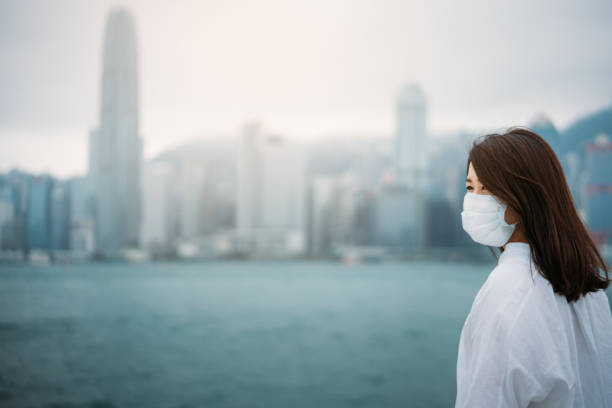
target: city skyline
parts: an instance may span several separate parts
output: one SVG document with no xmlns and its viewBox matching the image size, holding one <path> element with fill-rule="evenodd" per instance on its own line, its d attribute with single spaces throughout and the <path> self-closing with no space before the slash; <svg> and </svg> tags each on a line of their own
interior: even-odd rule
<svg viewBox="0 0 612 408">
<path fill-rule="evenodd" d="M 557 401 L 568 384 L 575 383 L 563 397 L 590 408 L 606 403 L 605 385 L 612 375 L 612 327 L 612 111 L 612 56 L 608 40 L 612 35 L 612 1 L 444 0 L 178 0 L 0 0 L 0 352 L 0 404 L 18 407 L 245 406 L 333 407 L 346 406 L 472 407 L 479 393 L 500 401 L 491 386 L 508 379 L 499 390 L 513 401 Z M 607 359 L 609 372 L 598 372 L 594 350 Z M 549 354 L 539 359 L 530 337 Z M 478 363 L 513 362 L 509 368 Z"/>
<path fill-rule="evenodd" d="M 475 1 L 460 7 L 440 2 L 424 6 L 413 3 L 357 3 L 343 13 L 348 4 L 333 1 L 326 11 L 321 4 L 258 3 L 257 7 L 220 2 L 205 6 L 187 2 L 177 5 L 125 1 L 136 17 L 142 51 L 142 131 L 145 159 L 202 134 L 237 134 L 242 125 L 255 117 L 291 138 L 306 139 L 339 132 L 393 134 L 393 108 L 397 90 L 406 83 L 419 83 L 431 100 L 429 122 L 432 135 L 453 130 L 499 128 L 527 123 L 536 113 L 544 112 L 559 129 L 587 113 L 609 105 L 612 83 L 606 74 L 612 68 L 612 58 L 601 38 L 609 38 L 612 7 L 603 1 L 574 4 L 545 3 L 534 5 L 507 2 L 488 9 Z M 102 1 L 85 4 L 74 2 L 5 2 L 0 47 L 7 73 L 0 80 L 8 95 L 20 95 L 0 105 L 1 172 L 15 167 L 36 173 L 45 169 L 62 177 L 86 172 L 87 133 L 95 119 L 100 59 L 100 45 L 105 14 L 114 3 Z"/>
</svg>

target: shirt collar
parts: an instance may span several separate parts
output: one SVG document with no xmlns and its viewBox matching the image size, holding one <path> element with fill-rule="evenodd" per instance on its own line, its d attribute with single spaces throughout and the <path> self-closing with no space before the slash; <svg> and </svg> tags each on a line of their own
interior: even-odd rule
<svg viewBox="0 0 612 408">
<path fill-rule="evenodd" d="M 500 255 L 498 259 L 498 264 L 512 258 L 518 258 L 529 259 L 531 255 L 530 248 L 529 244 L 524 242 L 510 242 L 505 245 L 505 249 Z"/>
</svg>

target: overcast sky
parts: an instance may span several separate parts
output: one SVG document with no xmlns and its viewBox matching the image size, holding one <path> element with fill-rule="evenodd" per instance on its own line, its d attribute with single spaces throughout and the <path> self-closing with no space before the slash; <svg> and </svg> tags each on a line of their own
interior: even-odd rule
<svg viewBox="0 0 612 408">
<path fill-rule="evenodd" d="M 47 170 L 61 177 L 86 172 L 88 132 L 98 124 L 102 42 L 106 15 L 115 3 L 128 6 L 134 16 L 139 46 L 141 134 L 145 144 L 145 158 L 197 135 L 218 132 L 235 133 L 247 120 L 256 119 L 289 137 L 310 138 L 324 133 L 345 131 L 391 133 L 394 128 L 394 101 L 401 86 L 412 81 L 422 86 L 428 98 L 428 127 L 434 133 L 464 129 L 495 129 L 528 123 L 537 111 L 547 114 L 560 129 L 579 116 L 612 104 L 612 1 L 472 1 L 309 0 L 299 1 L 122 1 L 0 1 L 0 172 L 15 167 L 34 172 Z"/>
</svg>

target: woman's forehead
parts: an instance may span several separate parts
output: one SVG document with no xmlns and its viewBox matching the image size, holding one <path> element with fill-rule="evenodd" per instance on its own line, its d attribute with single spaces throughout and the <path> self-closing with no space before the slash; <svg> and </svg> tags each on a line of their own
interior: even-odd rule
<svg viewBox="0 0 612 408">
<path fill-rule="evenodd" d="M 474 183 L 476 183 L 479 181 L 477 175 L 473 166 L 471 162 L 470 161 L 468 168 L 467 181 Z"/>
</svg>

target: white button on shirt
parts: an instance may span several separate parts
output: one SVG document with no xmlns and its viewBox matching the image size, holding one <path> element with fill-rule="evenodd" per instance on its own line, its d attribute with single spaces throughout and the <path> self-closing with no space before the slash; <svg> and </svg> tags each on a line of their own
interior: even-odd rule
<svg viewBox="0 0 612 408">
<path fill-rule="evenodd" d="M 607 296 L 603 289 L 590 293 L 569 304 L 563 295 L 555 294 L 548 280 L 541 276 L 531 260 L 529 244 L 524 243 L 508 243 L 497 264 L 477 294 L 462 330 L 458 347 L 456 408 L 546 407 L 565 408 L 612 408 L 612 316 Z"/>
</svg>

